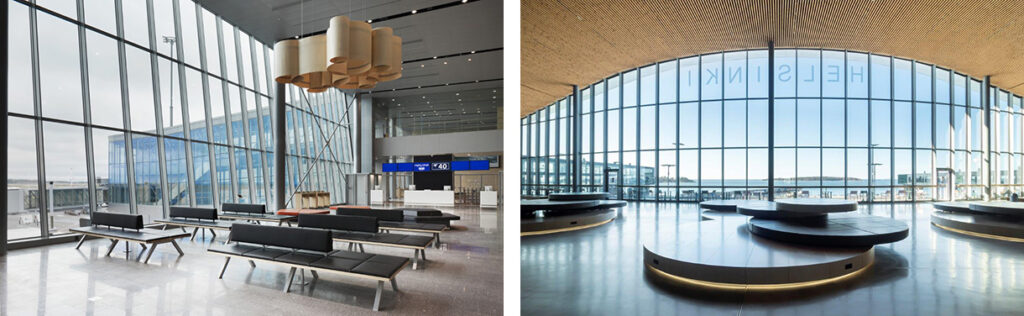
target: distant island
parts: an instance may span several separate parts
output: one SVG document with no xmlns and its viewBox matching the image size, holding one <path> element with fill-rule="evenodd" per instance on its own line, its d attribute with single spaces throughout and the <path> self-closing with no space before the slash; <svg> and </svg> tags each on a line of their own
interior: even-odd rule
<svg viewBox="0 0 1024 316">
<path fill-rule="evenodd" d="M 824 177 L 816 177 L 810 176 L 812 177 L 804 177 L 782 178 L 776 178 L 776 180 L 791 181 L 812 181 L 816 180 L 829 181 L 840 181 L 844 180 L 844 177 L 832 177 L 828 176 Z M 863 180 L 862 179 L 852 177 L 848 180 L 855 181 Z M 762 181 L 768 181 L 768 179 L 762 179 Z"/>
</svg>

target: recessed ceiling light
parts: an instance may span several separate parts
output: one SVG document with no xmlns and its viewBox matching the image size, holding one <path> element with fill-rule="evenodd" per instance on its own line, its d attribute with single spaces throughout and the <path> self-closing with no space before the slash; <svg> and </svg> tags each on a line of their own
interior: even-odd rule
<svg viewBox="0 0 1024 316">
<path fill-rule="evenodd" d="M 445 62 L 442 63 L 446 65 L 448 64 L 445 60 Z"/>
<path fill-rule="evenodd" d="M 417 10 L 412 10 L 411 12 L 412 14 L 416 14 L 417 12 Z"/>
<path fill-rule="evenodd" d="M 473 60 L 470 58 L 469 58 L 466 60 L 470 62 Z"/>
<path fill-rule="evenodd" d="M 370 20 L 367 20 L 367 23 L 372 23 L 372 19 L 368 19 Z"/>
<path fill-rule="evenodd" d="M 471 54 L 475 54 L 475 51 L 471 51 Z"/>
<path fill-rule="evenodd" d="M 462 3 L 467 3 L 468 0 L 462 0 Z"/>
<path fill-rule="evenodd" d="M 421 64 L 421 68 L 425 67 L 424 66 L 424 64 Z"/>
</svg>

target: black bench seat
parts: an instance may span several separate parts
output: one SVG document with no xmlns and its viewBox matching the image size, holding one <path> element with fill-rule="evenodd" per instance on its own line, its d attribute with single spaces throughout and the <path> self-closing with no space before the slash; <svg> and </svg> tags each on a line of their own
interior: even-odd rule
<svg viewBox="0 0 1024 316">
<path fill-rule="evenodd" d="M 221 280 L 232 257 L 248 260 L 254 268 L 257 261 L 282 265 L 290 267 L 288 279 L 283 292 L 288 292 L 294 279 L 296 269 L 307 269 L 312 272 L 314 281 L 320 279 L 316 271 L 369 279 L 377 281 L 377 287 L 374 301 L 373 310 L 378 312 L 385 280 L 390 281 L 393 290 L 397 291 L 396 275 L 410 262 L 407 258 L 334 250 L 330 231 L 322 229 L 282 227 L 237 223 L 232 226 L 228 244 L 210 246 L 206 251 L 227 257 L 219 277 Z"/>
<path fill-rule="evenodd" d="M 362 216 L 372 216 L 378 218 L 379 227 L 382 232 L 388 233 L 392 231 L 398 231 L 422 233 L 428 233 L 432 235 L 435 241 L 434 244 L 435 248 L 439 248 L 440 238 L 440 233 L 451 228 L 445 224 L 433 223 L 424 223 L 412 221 L 406 221 L 405 211 L 401 210 L 383 209 L 350 208 L 342 206 L 335 209 L 335 215 Z"/>
<path fill-rule="evenodd" d="M 222 213 L 218 217 L 229 219 L 254 222 L 258 224 L 263 221 L 272 222 L 277 222 L 279 226 L 286 224 L 291 227 L 291 222 L 296 220 L 296 216 L 288 215 L 279 215 L 266 212 L 266 206 L 261 204 L 249 204 L 223 203 L 221 209 Z"/>
<path fill-rule="evenodd" d="M 349 250 L 354 250 L 357 245 L 360 251 L 364 251 L 363 244 L 400 248 L 413 249 L 413 270 L 418 269 L 420 259 L 426 261 L 425 249 L 435 241 L 433 237 L 379 232 L 378 220 L 376 217 L 315 214 L 300 214 L 298 222 L 300 227 L 323 229 L 330 230 L 334 241 L 349 243 Z"/>
<path fill-rule="evenodd" d="M 151 245 L 143 263 L 147 263 L 158 245 L 164 243 L 171 243 L 180 255 L 185 255 L 174 239 L 188 237 L 188 233 L 169 232 L 161 230 L 144 228 L 143 221 L 141 215 L 122 214 L 102 212 L 93 212 L 91 219 L 92 226 L 70 228 L 71 232 L 83 234 L 75 249 L 79 249 L 87 236 L 110 239 L 111 243 L 105 256 L 109 256 L 117 244 L 121 241 L 125 241 L 126 249 L 130 249 L 128 243 L 138 243 L 143 246 L 143 251 L 147 250 L 147 245 Z M 127 261 L 130 257 L 130 251 L 126 256 Z"/>
<path fill-rule="evenodd" d="M 182 231 L 188 232 L 184 227 L 194 227 L 190 240 L 194 240 L 200 229 L 204 229 L 203 232 L 204 236 L 206 229 L 210 231 L 214 238 L 217 236 L 214 230 L 230 230 L 232 221 L 218 220 L 217 209 L 209 208 L 175 207 L 171 207 L 169 211 L 169 218 L 153 220 L 154 222 L 164 224 L 164 230 L 168 225 L 181 227 Z"/>
</svg>

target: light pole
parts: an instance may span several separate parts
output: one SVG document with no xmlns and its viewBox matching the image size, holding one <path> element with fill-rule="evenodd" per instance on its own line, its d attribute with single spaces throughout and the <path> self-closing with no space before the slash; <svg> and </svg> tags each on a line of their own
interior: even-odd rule
<svg viewBox="0 0 1024 316">
<path fill-rule="evenodd" d="M 168 81 L 170 88 L 169 87 L 170 113 L 169 123 L 168 126 L 173 126 L 173 117 L 174 113 L 173 102 L 174 94 L 173 87 L 174 65 L 172 60 L 169 60 L 170 77 Z M 175 51 L 174 46 L 176 42 L 176 38 L 173 36 L 163 36 L 163 42 L 169 44 L 170 48 L 170 55 L 173 60 L 174 57 L 174 53 Z"/>
</svg>

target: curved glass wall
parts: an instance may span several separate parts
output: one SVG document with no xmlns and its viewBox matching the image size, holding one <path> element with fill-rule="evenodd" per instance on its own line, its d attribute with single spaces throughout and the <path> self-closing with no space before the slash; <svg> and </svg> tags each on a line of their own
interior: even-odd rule
<svg viewBox="0 0 1024 316">
<path fill-rule="evenodd" d="M 916 201 L 983 198 L 987 187 L 996 198 L 1022 189 L 1022 116 L 1021 97 L 993 87 L 989 90 L 989 106 L 983 103 L 983 81 L 940 67 L 911 60 L 868 53 L 821 49 L 775 49 L 774 65 L 774 124 L 769 124 L 769 53 L 763 49 L 705 54 L 665 61 L 618 73 L 580 90 L 579 133 L 573 127 L 575 113 L 571 95 L 521 119 L 522 194 L 530 195 L 571 190 L 576 143 L 578 140 L 581 189 L 591 191 L 607 190 L 630 200 L 692 201 L 725 198 L 767 199 L 770 181 L 775 186 L 774 197 L 817 197 L 851 199 L 861 201 Z M 772 151 L 774 164 L 768 162 Z"/>
<path fill-rule="evenodd" d="M 9 0 L 9 73 L 19 75 L 18 80 L 8 80 L 9 125 L 5 127 L 12 139 L 8 147 L 8 239 L 45 238 L 67 233 L 69 228 L 80 226 L 93 210 L 142 214 L 147 223 L 164 216 L 170 206 L 212 206 L 227 202 L 272 204 L 274 164 L 271 102 L 274 92 L 270 76 L 271 48 L 191 0 L 128 1 L 124 0 L 36 1 Z M 288 192 L 293 191 L 307 170 L 311 170 L 300 189 L 331 192 L 332 203 L 343 203 L 344 173 L 352 167 L 347 142 L 351 134 L 344 108 L 352 98 L 338 91 L 306 96 L 290 85 L 286 98 Z M 319 163 L 312 163 L 325 147 L 322 140 L 336 134 L 330 150 L 322 154 Z"/>
</svg>

